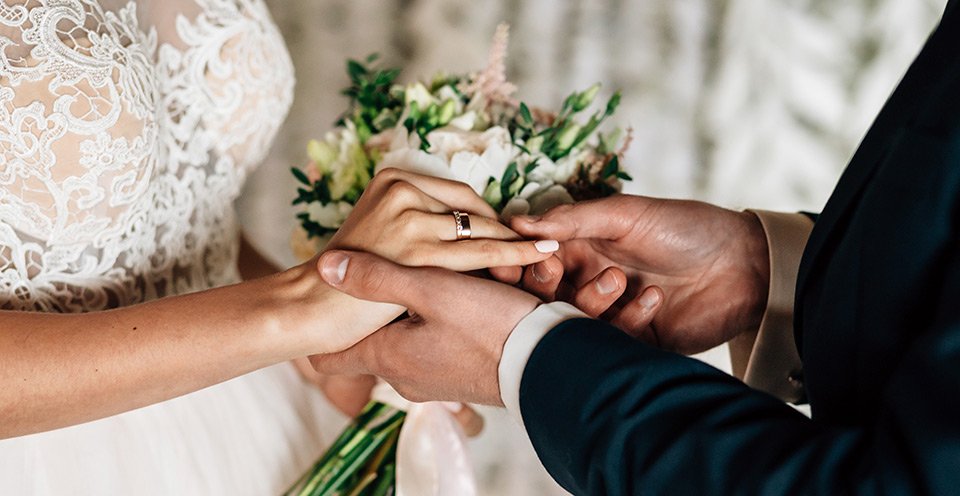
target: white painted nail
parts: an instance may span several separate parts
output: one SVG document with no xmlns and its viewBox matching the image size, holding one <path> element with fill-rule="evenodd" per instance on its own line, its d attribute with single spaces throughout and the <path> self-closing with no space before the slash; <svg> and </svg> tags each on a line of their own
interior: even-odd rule
<svg viewBox="0 0 960 496">
<path fill-rule="evenodd" d="M 535 243 L 536 249 L 541 253 L 553 253 L 559 250 L 559 242 L 554 240 L 543 240 Z"/>
</svg>

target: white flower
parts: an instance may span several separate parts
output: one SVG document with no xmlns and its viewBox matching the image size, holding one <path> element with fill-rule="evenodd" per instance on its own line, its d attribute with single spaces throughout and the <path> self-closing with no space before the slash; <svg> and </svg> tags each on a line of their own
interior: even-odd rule
<svg viewBox="0 0 960 496">
<path fill-rule="evenodd" d="M 405 107 L 409 108 L 413 102 L 417 103 L 418 107 L 421 111 L 425 110 L 434 103 L 434 99 L 429 90 L 421 83 L 415 83 L 407 87 L 405 93 Z"/>
<path fill-rule="evenodd" d="M 518 195 L 510 200 L 504 208 L 501 216 L 506 219 L 518 215 L 541 215 L 553 208 L 560 205 L 574 203 L 574 200 L 564 186 L 551 183 L 545 186 L 535 183 L 527 183 Z"/>
<path fill-rule="evenodd" d="M 417 173 L 460 181 L 469 185 L 478 195 L 482 195 L 491 177 L 495 180 L 501 179 L 509 164 L 516 159 L 521 151 L 512 144 L 509 131 L 501 127 L 495 127 L 483 132 L 467 131 L 450 126 L 436 130 L 426 136 L 431 145 L 428 153 L 420 150 L 420 139 L 415 135 L 411 136 L 402 126 L 397 129 L 391 148 L 378 165 L 378 170 L 389 167 L 393 167 Z"/>
<path fill-rule="evenodd" d="M 395 168 L 420 174 L 452 180 L 458 180 L 451 171 L 448 162 L 442 158 L 420 150 L 421 141 L 415 133 L 411 135 L 403 125 L 396 127 L 393 142 L 389 150 L 377 164 L 376 173 L 386 168 Z"/>
<path fill-rule="evenodd" d="M 459 95 L 454 88 L 449 85 L 444 85 L 437 93 L 436 100 L 440 102 L 454 101 L 454 115 L 460 115 L 463 113 L 465 106 Z"/>
<path fill-rule="evenodd" d="M 352 190 L 362 190 L 370 180 L 369 168 L 370 164 L 366 154 L 361 145 L 357 130 L 354 124 L 348 120 L 346 127 L 339 133 L 329 132 L 323 141 L 311 141 L 308 145 L 308 155 L 322 173 L 327 176 L 331 199 L 339 200 Z"/>
<path fill-rule="evenodd" d="M 466 131 L 471 131 L 476 127 L 478 120 L 478 116 L 476 112 L 471 110 L 453 119 L 448 125 L 448 126 L 460 129 Z"/>
<path fill-rule="evenodd" d="M 307 211 L 310 220 L 317 223 L 326 228 L 331 229 L 336 229 L 342 226 L 354 207 L 349 203 L 341 201 L 339 202 L 332 202 L 324 205 L 319 202 L 314 202 L 309 204 Z"/>
<path fill-rule="evenodd" d="M 537 182 L 542 184 L 549 182 L 560 184 L 568 182 L 576 173 L 580 164 L 584 163 L 589 157 L 589 152 L 576 150 L 568 156 L 561 158 L 558 162 L 554 162 L 546 156 L 542 154 L 535 154 L 527 163 L 531 163 L 536 159 L 537 167 L 526 176 L 529 181 Z"/>
</svg>

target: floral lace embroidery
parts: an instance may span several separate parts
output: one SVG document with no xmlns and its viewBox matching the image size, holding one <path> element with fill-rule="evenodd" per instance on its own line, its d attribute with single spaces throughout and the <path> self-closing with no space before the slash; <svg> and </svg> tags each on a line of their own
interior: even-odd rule
<svg viewBox="0 0 960 496">
<path fill-rule="evenodd" d="M 96 0 L 0 0 L 0 309 L 70 312 L 95 311 L 208 288 L 238 281 L 235 263 L 239 228 L 231 206 L 250 170 L 263 159 L 292 99 L 293 71 L 290 58 L 262 0 L 197 0 L 202 12 L 196 19 L 176 18 L 176 34 L 184 48 L 158 43 L 156 29 L 141 30 L 132 1 L 116 13 L 103 9 Z"/>
</svg>

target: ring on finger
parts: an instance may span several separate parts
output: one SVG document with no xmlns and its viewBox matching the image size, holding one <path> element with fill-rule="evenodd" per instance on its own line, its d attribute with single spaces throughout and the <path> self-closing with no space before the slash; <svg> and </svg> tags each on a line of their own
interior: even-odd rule
<svg viewBox="0 0 960 496">
<path fill-rule="evenodd" d="M 456 238 L 458 241 L 463 240 L 469 240 L 472 234 L 470 222 L 469 214 L 454 210 L 453 214 L 456 224 Z"/>
</svg>

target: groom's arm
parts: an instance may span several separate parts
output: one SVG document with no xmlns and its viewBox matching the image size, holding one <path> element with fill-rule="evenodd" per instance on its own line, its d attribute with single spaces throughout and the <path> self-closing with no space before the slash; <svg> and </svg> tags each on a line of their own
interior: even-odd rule
<svg viewBox="0 0 960 496">
<path fill-rule="evenodd" d="M 560 317 L 561 322 L 537 342 L 522 368 L 520 380 L 511 380 L 512 366 L 501 360 L 501 393 L 508 408 L 521 418 L 543 464 L 559 483 L 575 495 L 638 494 L 949 494 L 960 486 L 960 427 L 955 420 L 960 414 L 960 376 L 955 365 L 960 359 L 960 331 L 960 310 L 953 309 L 936 316 L 936 325 L 923 331 L 926 336 L 905 351 L 904 359 L 883 392 L 875 418 L 860 425 L 825 425 L 814 422 L 780 401 L 698 361 L 662 351 L 639 342 L 601 321 Z M 521 341 L 512 335 L 505 347 L 504 360 Z M 940 390 L 934 399 L 921 384 L 935 384 Z M 519 383 L 516 406 L 509 400 L 514 383 Z M 954 267 L 954 285 L 960 290 L 960 267 Z M 553 311 L 540 306 L 539 316 Z"/>
<path fill-rule="evenodd" d="M 545 466 L 560 483 L 577 495 L 632 494 L 953 494 L 960 483 L 960 359 L 960 306 L 947 304 L 960 296 L 960 256 L 944 263 L 941 303 L 920 328 L 905 330 L 913 338 L 875 396 L 875 407 L 839 425 L 812 421 L 782 402 L 696 360 L 655 349 L 600 321 L 576 318 L 576 311 L 557 303 L 538 307 L 536 298 L 513 287 L 440 269 L 402 267 L 368 253 L 329 252 L 319 260 L 325 281 L 355 297 L 405 306 L 416 317 L 391 324 L 345 352 L 315 357 L 314 365 L 332 373 L 373 373 L 386 378 L 402 394 L 413 400 L 452 400 L 505 405 L 520 416 Z"/>
</svg>

